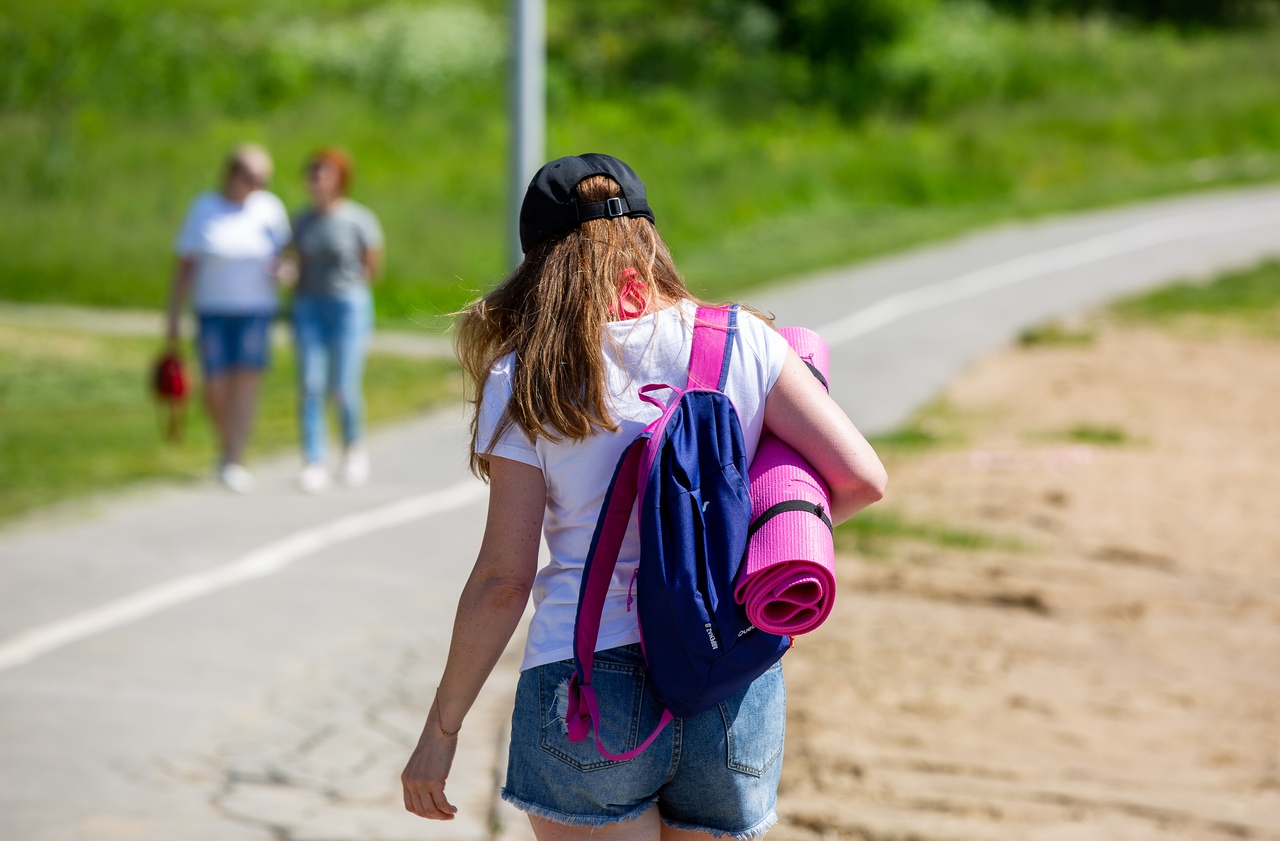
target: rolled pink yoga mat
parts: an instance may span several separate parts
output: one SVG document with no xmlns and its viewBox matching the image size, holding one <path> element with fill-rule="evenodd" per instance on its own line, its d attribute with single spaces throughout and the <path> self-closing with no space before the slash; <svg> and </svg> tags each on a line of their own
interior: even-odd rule
<svg viewBox="0 0 1280 841">
<path fill-rule="evenodd" d="M 834 546 L 829 517 L 830 494 L 823 481 L 798 453 L 765 430 L 749 472 L 753 530 L 734 596 L 755 626 L 767 632 L 782 635 L 800 635 L 814 630 L 829 616 L 835 600 Z M 783 328 L 779 332 L 826 386 L 829 373 L 829 350 L 819 334 L 803 328 Z"/>
</svg>

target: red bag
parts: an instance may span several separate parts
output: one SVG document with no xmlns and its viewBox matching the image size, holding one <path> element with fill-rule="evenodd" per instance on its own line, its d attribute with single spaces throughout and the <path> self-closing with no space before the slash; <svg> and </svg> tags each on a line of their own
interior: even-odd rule
<svg viewBox="0 0 1280 841">
<path fill-rule="evenodd" d="M 185 402 L 188 390 L 188 380 L 181 356 L 176 352 L 166 352 L 156 363 L 152 378 L 152 386 L 155 397 L 159 402 L 168 408 L 168 422 L 161 421 L 162 427 L 166 427 L 168 440 L 177 442 L 182 436 L 185 417 Z"/>
</svg>

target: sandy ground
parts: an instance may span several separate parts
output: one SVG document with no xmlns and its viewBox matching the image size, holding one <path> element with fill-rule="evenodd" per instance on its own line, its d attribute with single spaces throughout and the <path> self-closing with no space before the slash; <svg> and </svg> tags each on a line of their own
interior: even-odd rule
<svg viewBox="0 0 1280 841">
<path fill-rule="evenodd" d="M 953 385 L 932 424 L 961 443 L 889 459 L 892 487 L 882 506 L 908 521 L 990 536 L 988 549 L 953 548 L 938 538 L 892 539 L 877 554 L 840 559 L 841 594 L 831 619 L 788 655 L 789 730 L 775 841 L 953 839 L 1280 839 L 1280 422 L 1280 342 L 1241 337 L 1199 337 L 1148 328 L 1112 327 L 1090 344 L 1009 350 L 978 365 Z M 1120 443 L 1098 443 L 1099 429 Z"/>
</svg>

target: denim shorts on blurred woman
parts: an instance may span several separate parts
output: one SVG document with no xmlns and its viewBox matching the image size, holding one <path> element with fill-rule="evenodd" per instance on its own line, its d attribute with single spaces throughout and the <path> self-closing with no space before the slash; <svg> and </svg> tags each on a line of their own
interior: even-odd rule
<svg viewBox="0 0 1280 841">
<path fill-rule="evenodd" d="M 274 312 L 244 314 L 197 314 L 198 344 L 202 369 L 206 376 L 218 376 L 230 369 L 243 369 L 262 371 L 267 366 L 269 350 L 269 330 L 274 317 Z"/>
<path fill-rule="evenodd" d="M 573 661 L 561 661 L 523 671 L 516 694 L 507 779 L 502 795 L 507 802 L 535 816 L 574 826 L 598 827 L 634 818 L 656 804 L 663 822 L 670 827 L 744 839 L 761 835 L 776 822 L 775 804 L 785 737 L 785 689 L 780 662 L 741 692 L 697 716 L 674 720 L 646 750 L 632 760 L 617 763 L 601 756 L 593 738 L 570 743 L 566 730 L 567 683 L 573 672 Z M 604 745 L 615 754 L 632 749 L 653 731 L 664 709 L 647 677 L 639 645 L 630 645 L 596 653 L 593 682 L 599 701 Z"/>
</svg>

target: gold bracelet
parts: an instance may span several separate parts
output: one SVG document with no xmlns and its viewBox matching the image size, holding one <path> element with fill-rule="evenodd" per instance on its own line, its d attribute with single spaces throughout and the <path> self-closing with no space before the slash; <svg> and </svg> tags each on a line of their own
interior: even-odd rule
<svg viewBox="0 0 1280 841">
<path fill-rule="evenodd" d="M 437 715 L 437 726 L 441 735 L 446 738 L 453 738 L 457 736 L 460 731 L 460 727 L 452 732 L 445 730 L 442 724 L 440 710 L 438 703 L 438 689 L 433 701 L 433 706 Z"/>
</svg>

